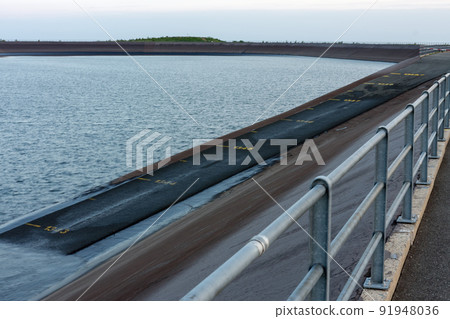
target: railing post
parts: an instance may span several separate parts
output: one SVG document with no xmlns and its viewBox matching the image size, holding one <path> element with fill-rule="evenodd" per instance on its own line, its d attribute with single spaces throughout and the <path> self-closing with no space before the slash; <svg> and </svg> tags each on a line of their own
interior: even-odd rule
<svg viewBox="0 0 450 319">
<path fill-rule="evenodd" d="M 408 191 L 406 192 L 403 203 L 403 207 L 402 214 L 397 220 L 397 222 L 402 223 L 407 223 L 412 224 L 417 221 L 417 217 L 412 215 L 412 205 L 413 185 L 414 157 L 414 126 L 415 122 L 414 113 L 415 110 L 413 105 L 410 104 L 405 108 L 411 111 L 410 112 L 405 119 L 405 147 L 411 147 L 407 155 L 404 160 L 404 183 L 409 183 Z"/>
<path fill-rule="evenodd" d="M 447 94 L 450 94 L 450 74 L 447 73 L 445 76 L 445 84 L 446 82 L 445 89 L 445 94 L 444 92 L 445 100 L 445 111 L 447 114 L 445 115 L 444 124 L 444 128 L 450 128 L 450 95 Z"/>
<path fill-rule="evenodd" d="M 320 176 L 313 181 L 312 188 L 318 184 L 322 185 L 326 188 L 326 192 L 312 208 L 310 211 L 310 233 L 311 237 L 310 242 L 310 250 L 311 258 L 310 269 L 315 265 L 320 265 L 324 270 L 321 277 L 311 291 L 310 297 L 312 301 L 329 301 L 330 273 L 330 264 L 331 258 L 329 253 L 331 240 L 331 194 L 332 184 L 328 177 Z"/>
<path fill-rule="evenodd" d="M 436 107 L 436 111 L 433 116 L 432 121 L 432 126 L 430 134 L 435 134 L 432 142 L 431 149 L 431 153 L 429 157 L 430 158 L 434 159 L 438 159 L 440 157 L 437 155 L 437 151 L 438 133 L 438 128 L 439 106 L 439 90 L 440 86 L 439 82 L 436 81 L 437 87 L 434 89 L 433 94 L 433 105 L 431 109 L 432 112 Z"/>
<path fill-rule="evenodd" d="M 421 137 L 421 153 L 425 153 L 425 157 L 421 165 L 420 174 L 420 179 L 415 184 L 422 185 L 430 185 L 430 181 L 428 179 L 428 166 L 429 150 L 428 146 L 429 132 L 429 115 L 430 93 L 427 91 L 425 91 L 421 94 L 426 94 L 426 99 L 422 103 L 422 108 L 421 113 L 422 119 L 421 124 L 426 126 L 424 130 Z"/>
<path fill-rule="evenodd" d="M 444 80 L 445 78 L 443 85 L 439 85 L 438 95 L 439 97 L 438 101 L 439 105 L 439 116 L 438 123 L 442 121 L 441 125 L 438 128 L 438 141 L 445 141 L 444 135 L 445 117 L 445 100 L 444 100 L 441 105 L 441 98 L 445 98 L 445 94 L 447 85 L 447 79 L 445 76 Z"/>
<path fill-rule="evenodd" d="M 389 287 L 390 282 L 384 279 L 385 232 L 386 206 L 387 181 L 388 159 L 388 136 L 389 132 L 387 128 L 381 126 L 378 131 L 384 131 L 385 137 L 377 144 L 376 151 L 376 183 L 383 183 L 383 189 L 377 197 L 375 201 L 374 228 L 374 234 L 378 232 L 382 233 L 382 238 L 379 242 L 372 257 L 371 277 L 366 279 L 363 288 L 387 290 Z"/>
</svg>

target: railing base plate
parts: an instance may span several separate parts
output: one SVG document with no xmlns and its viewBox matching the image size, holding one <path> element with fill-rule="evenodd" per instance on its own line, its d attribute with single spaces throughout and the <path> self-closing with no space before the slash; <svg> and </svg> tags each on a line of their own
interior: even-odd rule
<svg viewBox="0 0 450 319">
<path fill-rule="evenodd" d="M 416 185 L 427 186 L 431 185 L 431 182 L 430 181 L 422 182 L 418 181 L 415 183 Z"/>
<path fill-rule="evenodd" d="M 371 278 L 366 278 L 365 283 L 364 281 L 363 287 L 367 289 L 388 290 L 389 286 L 390 286 L 391 280 L 383 280 L 385 281 L 381 284 L 377 283 L 372 283 Z"/>
<path fill-rule="evenodd" d="M 397 223 L 401 223 L 412 224 L 416 223 L 417 219 L 417 215 L 415 215 L 410 218 L 412 219 L 406 219 L 401 216 L 399 218 L 398 216 Z"/>
</svg>

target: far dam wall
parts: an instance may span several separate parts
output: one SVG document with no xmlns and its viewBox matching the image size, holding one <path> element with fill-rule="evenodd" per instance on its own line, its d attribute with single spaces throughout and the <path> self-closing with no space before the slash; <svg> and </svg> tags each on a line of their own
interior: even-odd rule
<svg viewBox="0 0 450 319">
<path fill-rule="evenodd" d="M 268 55 L 289 55 L 319 57 L 330 47 L 330 43 L 243 43 L 227 42 L 221 43 L 195 42 L 168 42 L 124 41 L 119 43 L 129 54 L 136 55 L 243 55 L 247 54 Z M 113 41 L 81 42 L 14 41 L 2 41 L 0 45 L 0 56 L 15 55 L 125 55 L 124 51 Z M 419 55 L 419 45 L 371 44 L 344 44 L 340 43 L 333 46 L 322 56 L 328 58 L 350 59 L 374 61 L 399 62 Z"/>
</svg>

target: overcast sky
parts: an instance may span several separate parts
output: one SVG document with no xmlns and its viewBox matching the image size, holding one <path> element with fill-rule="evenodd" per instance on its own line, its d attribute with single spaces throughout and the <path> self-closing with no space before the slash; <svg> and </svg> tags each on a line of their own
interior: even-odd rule
<svg viewBox="0 0 450 319">
<path fill-rule="evenodd" d="M 254 41 L 335 41 L 362 12 L 371 7 L 345 34 L 340 40 L 346 42 L 450 43 L 450 1 L 446 0 L 419 1 L 415 0 L 229 0 L 167 0 L 161 1 L 141 0 L 0 0 L 0 39 L 15 40 L 109 40 L 109 36 L 97 25 L 91 19 L 86 12 L 96 19 L 116 39 L 184 35 L 212 36 L 229 41 L 237 40 Z"/>
</svg>

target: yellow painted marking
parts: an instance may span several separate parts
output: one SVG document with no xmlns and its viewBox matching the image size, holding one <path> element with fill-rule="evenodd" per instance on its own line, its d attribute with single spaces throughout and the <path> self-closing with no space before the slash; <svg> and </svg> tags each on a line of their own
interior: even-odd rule
<svg viewBox="0 0 450 319">
<path fill-rule="evenodd" d="M 334 99 L 329 99 L 329 101 L 340 101 L 340 99 L 336 99 L 332 98 Z"/>
<path fill-rule="evenodd" d="M 295 122 L 304 123 L 310 124 L 314 123 L 314 121 L 306 120 L 298 120 Z"/>
<path fill-rule="evenodd" d="M 390 77 L 388 75 L 384 75 L 383 77 Z"/>
<path fill-rule="evenodd" d="M 369 85 L 373 85 L 376 84 L 371 82 L 367 82 L 363 84 Z"/>
<path fill-rule="evenodd" d="M 384 86 L 392 86 L 395 84 L 393 83 L 385 83 L 381 82 L 376 84 L 379 84 L 377 85 Z"/>
<path fill-rule="evenodd" d="M 404 73 L 405 76 L 424 76 L 424 74 L 412 73 Z"/>
<path fill-rule="evenodd" d="M 359 99 L 360 100 L 352 99 L 346 99 L 343 101 L 348 102 L 352 102 L 353 103 L 362 101 Z"/>
<path fill-rule="evenodd" d="M 306 109 L 308 110 L 314 110 L 314 107 L 310 107 L 308 108 Z"/>
<path fill-rule="evenodd" d="M 186 163 L 188 161 L 186 160 L 180 160 L 180 162 L 182 162 Z"/>
<path fill-rule="evenodd" d="M 294 121 L 291 119 L 281 119 L 284 121 Z"/>
<path fill-rule="evenodd" d="M 39 228 L 42 226 L 34 224 L 29 223 L 26 223 L 26 225 Z"/>
<path fill-rule="evenodd" d="M 389 74 L 396 75 L 401 75 L 401 73 L 391 73 Z"/>
<path fill-rule="evenodd" d="M 162 180 L 156 180 L 155 183 L 166 184 L 166 185 L 170 185 L 172 186 L 176 184 L 177 182 Z"/>
<path fill-rule="evenodd" d="M 56 230 L 58 228 L 54 226 L 48 226 L 43 230 L 51 232 L 52 231 Z"/>
<path fill-rule="evenodd" d="M 253 133 L 257 133 L 257 131 L 255 130 L 250 131 Z"/>
<path fill-rule="evenodd" d="M 138 178 L 137 179 L 145 181 L 151 181 L 151 179 L 143 178 L 140 177 Z"/>
<path fill-rule="evenodd" d="M 94 198 L 89 198 L 89 200 L 93 201 L 97 200 Z"/>
<path fill-rule="evenodd" d="M 61 234 L 65 234 L 69 232 L 71 230 L 67 229 L 63 229 L 61 230 L 54 226 L 48 226 L 44 228 L 44 230 L 50 232 L 55 231 L 60 233 Z M 44 226 L 28 223 L 24 224 L 26 225 L 38 228 L 44 227 Z"/>
<path fill-rule="evenodd" d="M 243 150 L 252 150 L 255 148 L 251 147 L 249 148 L 241 146 L 235 146 L 234 149 Z"/>
<path fill-rule="evenodd" d="M 349 90 L 346 92 L 353 92 L 353 90 Z"/>
<path fill-rule="evenodd" d="M 216 145 L 219 147 L 224 147 L 229 148 L 229 146 L 225 145 Z"/>
</svg>

